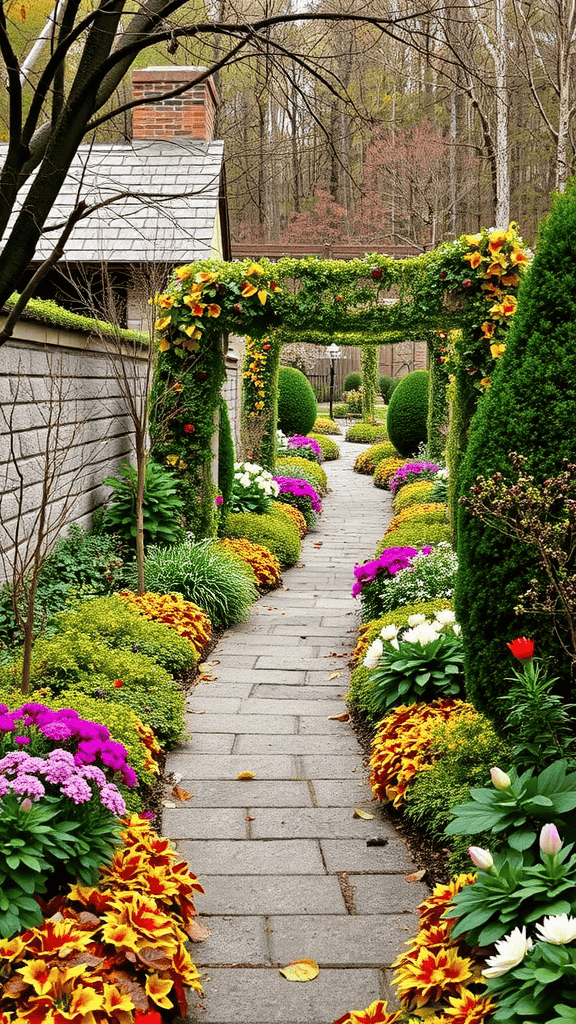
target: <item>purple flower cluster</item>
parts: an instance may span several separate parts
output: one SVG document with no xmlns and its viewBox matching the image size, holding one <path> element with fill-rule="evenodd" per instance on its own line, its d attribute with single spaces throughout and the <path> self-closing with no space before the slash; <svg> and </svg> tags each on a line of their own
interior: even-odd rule
<svg viewBox="0 0 576 1024">
<path fill-rule="evenodd" d="M 287 443 L 289 448 L 307 447 L 311 449 L 316 455 L 321 456 L 321 446 L 315 439 L 307 437 L 303 435 L 294 435 L 289 438 Z"/>
<path fill-rule="evenodd" d="M 130 787 L 137 785 L 137 775 L 127 762 L 127 752 L 124 745 L 111 739 L 109 730 L 102 724 L 82 719 L 76 710 L 70 709 L 53 710 L 41 704 L 30 702 L 11 712 L 5 704 L 0 704 L 0 742 L 5 749 L 8 741 L 19 747 L 28 746 L 36 734 L 60 746 L 67 745 L 71 756 L 76 766 L 93 765 L 98 761 L 104 767 L 121 773 L 123 782 Z"/>
<path fill-rule="evenodd" d="M 398 469 L 391 478 L 390 485 L 390 489 L 393 495 L 399 486 L 405 481 L 407 477 L 411 475 L 416 476 L 424 472 L 435 472 L 439 470 L 440 466 L 432 462 L 422 461 L 407 463 Z"/>
<path fill-rule="evenodd" d="M 314 511 L 318 513 L 322 512 L 322 506 L 320 498 L 315 489 L 306 481 L 300 478 L 274 477 L 275 482 L 277 483 L 280 489 L 279 494 L 285 493 L 294 495 L 298 497 L 305 497 L 309 498 Z"/>
<path fill-rule="evenodd" d="M 410 547 L 392 547 L 384 550 L 379 558 L 354 567 L 354 575 L 356 580 L 351 589 L 352 596 L 356 597 L 360 595 L 365 585 L 374 581 L 379 574 L 386 573 L 392 576 L 409 565 L 411 561 L 418 553 L 418 549 Z M 422 553 L 426 555 L 431 553 L 433 549 L 428 545 L 421 549 Z"/>
<path fill-rule="evenodd" d="M 71 752 L 57 748 L 52 750 L 46 759 L 32 756 L 23 751 L 12 751 L 0 759 L 0 798 L 9 793 L 24 796 L 37 801 L 47 794 L 52 796 L 51 787 L 56 787 L 59 793 L 68 798 L 75 804 L 87 803 L 93 798 L 95 791 L 99 792 L 100 803 L 118 816 L 122 816 L 126 809 L 123 798 L 115 785 L 107 782 L 104 772 L 96 766 L 91 764 L 79 766 Z"/>
</svg>

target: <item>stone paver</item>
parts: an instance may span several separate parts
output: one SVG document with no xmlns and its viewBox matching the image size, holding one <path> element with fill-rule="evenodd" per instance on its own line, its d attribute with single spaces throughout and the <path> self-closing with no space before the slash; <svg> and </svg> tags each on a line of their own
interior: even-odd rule
<svg viewBox="0 0 576 1024">
<path fill-rule="evenodd" d="M 424 885 L 405 879 L 415 869 L 403 842 L 373 802 L 359 746 L 348 722 L 334 720 L 346 710 L 344 699 L 349 683 L 349 657 L 356 643 L 358 607 L 350 595 L 354 564 L 370 558 L 390 519 L 390 497 L 373 487 L 371 478 L 352 473 L 353 460 L 364 447 L 341 442 L 342 459 L 325 465 L 331 487 L 318 528 L 303 543 L 300 566 L 285 573 L 283 589 L 268 594 L 253 608 L 250 620 L 227 631 L 208 659 L 212 678 L 199 685 L 186 701 L 186 723 L 192 739 L 168 756 L 167 770 L 179 773 L 191 799 L 165 811 L 164 827 L 207 891 L 196 900 L 202 922 L 212 930 L 207 942 L 191 947 L 206 990 L 201 997 L 191 994 L 188 1021 L 197 1024 L 329 1024 L 349 1010 L 367 1006 L 378 997 L 395 1006 L 389 967 L 415 929 L 414 911 L 426 892 Z M 289 983 L 278 972 L 278 967 L 299 958 L 312 958 L 320 964 L 320 975 L 307 985 Z M 354 818 L 355 807 L 370 811 L 372 819 Z M 239 781 L 238 774 L 252 771 L 254 780 Z"/>
</svg>

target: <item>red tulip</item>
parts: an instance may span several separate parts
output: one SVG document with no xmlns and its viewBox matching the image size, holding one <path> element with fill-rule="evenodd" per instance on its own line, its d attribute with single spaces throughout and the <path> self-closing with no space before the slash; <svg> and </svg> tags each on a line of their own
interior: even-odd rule
<svg viewBox="0 0 576 1024">
<path fill-rule="evenodd" d="M 530 661 L 534 655 L 534 641 L 525 637 L 519 637 L 508 643 L 507 644 L 511 652 L 517 659 L 523 663 Z"/>
</svg>

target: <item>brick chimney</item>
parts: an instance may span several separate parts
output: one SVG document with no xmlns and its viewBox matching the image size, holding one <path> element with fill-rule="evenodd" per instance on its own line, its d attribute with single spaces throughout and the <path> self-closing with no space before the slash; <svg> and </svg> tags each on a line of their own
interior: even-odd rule
<svg viewBox="0 0 576 1024">
<path fill-rule="evenodd" d="M 209 78 L 180 95 L 133 108 L 133 139 L 170 139 L 176 137 L 194 138 L 209 141 L 213 140 L 215 116 L 218 99 L 212 80 Z M 201 67 L 181 67 L 170 65 L 134 70 L 132 77 L 134 99 L 153 98 L 164 94 L 186 83 L 194 82 L 205 69 Z"/>
</svg>

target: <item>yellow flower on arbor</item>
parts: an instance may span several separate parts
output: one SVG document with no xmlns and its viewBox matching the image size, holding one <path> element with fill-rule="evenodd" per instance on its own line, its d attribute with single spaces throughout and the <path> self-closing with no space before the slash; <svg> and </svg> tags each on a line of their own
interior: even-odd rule
<svg viewBox="0 0 576 1024">
<path fill-rule="evenodd" d="M 467 244 L 471 246 L 478 246 L 482 239 L 481 233 L 473 235 L 465 235 L 464 237 Z"/>
<path fill-rule="evenodd" d="M 489 339 L 493 338 L 495 328 L 495 324 L 489 321 L 485 321 L 481 326 L 484 338 Z"/>
<path fill-rule="evenodd" d="M 216 272 L 203 271 L 198 273 L 195 278 L 196 283 L 205 285 L 213 282 L 218 279 L 218 273 Z"/>
<path fill-rule="evenodd" d="M 482 254 L 477 250 L 472 252 L 464 254 L 464 260 L 468 261 L 472 269 L 476 269 L 482 262 Z"/>
<path fill-rule="evenodd" d="M 511 263 L 517 266 L 526 266 L 529 261 L 527 254 L 521 250 L 517 249 L 513 249 L 510 254 L 509 258 Z"/>
<path fill-rule="evenodd" d="M 517 308 L 518 303 L 516 297 L 509 295 L 505 295 L 502 301 L 502 307 L 504 316 L 509 316 L 515 313 Z"/>
<path fill-rule="evenodd" d="M 503 353 L 505 352 L 506 348 L 506 344 L 501 344 L 495 343 L 490 346 L 491 353 L 494 359 L 500 358 Z"/>
<path fill-rule="evenodd" d="M 165 329 L 171 322 L 171 316 L 165 316 L 156 320 L 155 324 L 155 328 L 157 331 L 161 331 Z"/>
<path fill-rule="evenodd" d="M 206 307 L 209 316 L 215 318 L 219 317 L 221 311 L 221 307 L 216 304 L 211 304 Z"/>
<path fill-rule="evenodd" d="M 183 329 L 185 334 L 186 333 L 190 338 L 197 339 L 201 337 L 201 332 L 195 325 L 191 325 Z"/>
<path fill-rule="evenodd" d="M 492 254 L 498 253 L 508 239 L 508 234 L 504 231 L 494 231 L 489 236 L 488 251 Z"/>
<path fill-rule="evenodd" d="M 258 297 L 262 305 L 266 304 L 267 296 L 268 292 L 264 289 L 262 289 L 258 291 Z"/>
<path fill-rule="evenodd" d="M 241 289 L 241 293 L 243 297 L 247 298 L 253 295 L 258 291 L 257 287 L 252 284 L 247 280 L 243 285 Z"/>
<path fill-rule="evenodd" d="M 163 338 L 159 343 L 159 350 L 160 352 L 164 352 L 168 351 L 171 347 L 170 342 L 165 338 Z"/>
<path fill-rule="evenodd" d="M 263 268 L 259 264 L 252 262 L 249 266 L 246 271 L 246 276 L 258 276 L 263 274 L 264 272 Z"/>
<path fill-rule="evenodd" d="M 185 265 L 175 269 L 174 273 L 177 278 L 181 281 L 187 280 L 191 276 L 192 270 L 190 265 Z"/>
<path fill-rule="evenodd" d="M 172 308 L 176 300 L 174 296 L 162 294 L 157 296 L 156 304 L 160 308 Z"/>
</svg>

